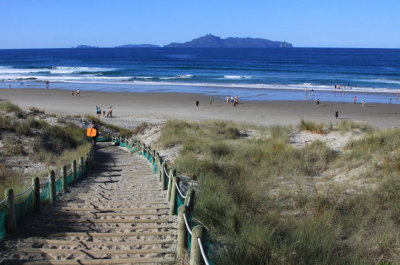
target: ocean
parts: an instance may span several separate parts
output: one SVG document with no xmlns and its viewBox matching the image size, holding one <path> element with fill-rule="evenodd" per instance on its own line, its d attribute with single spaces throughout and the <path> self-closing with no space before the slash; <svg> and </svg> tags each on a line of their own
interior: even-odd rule
<svg viewBox="0 0 400 265">
<path fill-rule="evenodd" d="M 229 95 L 238 96 L 241 101 L 252 100 L 268 101 L 279 100 L 314 100 L 342 102 L 352 102 L 354 96 L 367 102 L 397 103 L 398 99 L 396 94 L 400 89 L 400 49 L 357 49 L 303 48 L 281 49 L 233 49 L 167 48 L 100 48 L 80 49 L 72 48 L 70 49 L 42 49 L 0 50 L 0 88 L 39 88 L 46 89 L 45 81 L 50 81 L 50 89 L 71 89 L 126 92 L 145 92 L 152 93 L 159 92 L 198 93 L 223 98 Z"/>
</svg>

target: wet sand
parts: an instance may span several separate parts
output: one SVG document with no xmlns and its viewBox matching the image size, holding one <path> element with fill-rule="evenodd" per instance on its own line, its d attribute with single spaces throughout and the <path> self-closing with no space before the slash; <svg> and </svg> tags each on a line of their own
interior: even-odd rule
<svg viewBox="0 0 400 265">
<path fill-rule="evenodd" d="M 261 102 L 249 101 L 241 101 L 235 110 L 232 104 L 228 104 L 225 100 L 213 98 L 213 103 L 209 106 L 209 97 L 197 94 L 169 93 L 118 93 L 82 91 L 80 96 L 72 96 L 71 91 L 63 90 L 21 89 L 0 89 L 0 100 L 8 100 L 24 108 L 36 107 L 50 113 L 65 115 L 95 115 L 95 106 L 100 106 L 103 110 L 108 111 L 109 107 L 113 106 L 113 117 L 127 121 L 132 121 L 142 120 L 147 121 L 173 119 L 202 120 L 212 119 L 231 120 L 236 122 L 267 126 L 272 125 L 297 125 L 302 118 L 308 121 L 331 123 L 346 120 L 365 123 L 378 128 L 390 128 L 394 126 L 400 127 L 400 104 L 367 103 L 363 109 L 360 104 L 329 102 L 322 102 L 318 105 L 311 101 L 265 101 Z M 335 120 L 335 110 L 339 110 L 339 118 Z M 194 106 L 197 100 L 201 102 L 199 107 Z"/>
</svg>

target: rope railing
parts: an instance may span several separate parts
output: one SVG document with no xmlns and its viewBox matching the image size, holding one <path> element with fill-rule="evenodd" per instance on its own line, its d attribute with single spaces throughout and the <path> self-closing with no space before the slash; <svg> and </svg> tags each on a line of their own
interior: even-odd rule
<svg viewBox="0 0 400 265">
<path fill-rule="evenodd" d="M 192 236 L 192 229 L 191 231 L 187 218 L 185 213 L 184 215 L 183 215 L 186 228 L 189 234 Z"/>
<path fill-rule="evenodd" d="M 34 185 L 33 183 L 31 186 L 30 186 L 24 191 L 20 193 L 15 195 L 15 198 L 22 196 L 32 189 Z"/>
<path fill-rule="evenodd" d="M 1 206 L 7 202 L 8 198 L 8 196 L 7 196 L 0 202 L 0 206 Z"/>
<path fill-rule="evenodd" d="M 198 237 L 197 239 L 200 249 L 203 259 L 206 265 L 209 265 L 209 263 L 204 250 L 202 243 L 201 238 Z"/>
<path fill-rule="evenodd" d="M 165 175 L 169 178 L 170 176 L 167 171 L 166 167 L 164 167 L 164 171 Z"/>
<path fill-rule="evenodd" d="M 175 185 L 180 196 L 184 199 L 187 197 L 185 196 L 184 196 L 179 188 L 179 186 L 177 182 L 175 182 Z"/>
<path fill-rule="evenodd" d="M 179 186 L 179 177 L 175 176 L 175 173 L 169 174 L 166 164 L 163 162 L 161 167 L 157 167 L 155 172 L 161 182 L 162 190 L 165 190 L 164 184 L 168 181 L 168 186 L 167 197 L 170 203 L 170 207 L 169 214 L 171 215 L 179 213 L 181 217 L 181 207 L 185 206 L 185 209 L 192 210 L 191 203 L 193 199 L 189 192 L 194 192 L 193 190 L 189 190 L 185 196 Z M 208 260 L 202 241 L 202 236 L 205 241 L 207 239 L 206 232 L 200 235 L 190 228 L 190 222 L 185 214 L 183 214 L 183 218 L 178 217 L 178 243 L 177 258 L 178 260 L 183 257 L 182 250 L 179 243 L 186 237 L 181 231 L 187 231 L 185 235 L 189 234 L 192 239 L 190 246 L 192 250 L 188 253 L 193 253 L 197 262 L 196 264 L 200 264 L 202 258 L 206 265 L 213 264 Z M 139 141 L 135 143 L 137 147 L 142 147 L 142 151 L 134 150 L 148 159 L 152 164 L 161 165 L 161 157 L 153 151 L 151 154 L 151 149 Z M 126 140 L 124 144 L 124 139 L 119 138 L 119 142 L 123 143 L 122 147 L 126 148 L 131 154 L 134 147 L 129 148 L 126 143 L 130 141 Z M 197 225 L 194 229 L 200 228 L 204 229 L 203 225 Z M 185 203 L 182 202 L 181 198 L 185 199 Z M 180 226 L 180 220 L 182 220 L 182 224 Z M 168 179 L 173 180 L 169 182 Z M 178 206 L 180 206 L 178 212 Z M 196 250 L 192 248 L 198 248 Z M 197 252 L 199 256 L 197 258 Z M 151 155 L 152 161 L 150 158 Z"/>
</svg>

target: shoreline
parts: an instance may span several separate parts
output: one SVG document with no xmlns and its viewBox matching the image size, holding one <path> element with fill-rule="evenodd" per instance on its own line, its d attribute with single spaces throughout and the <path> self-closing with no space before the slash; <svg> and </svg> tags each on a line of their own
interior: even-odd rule
<svg viewBox="0 0 400 265">
<path fill-rule="evenodd" d="M 227 96 L 238 96 L 243 101 L 310 101 L 319 99 L 326 102 L 352 102 L 355 95 L 359 101 L 363 100 L 369 103 L 383 103 L 400 104 L 399 94 L 400 90 L 384 90 L 379 89 L 373 90 L 359 90 L 358 88 L 348 89 L 333 89 L 319 88 L 314 86 L 298 85 L 294 86 L 288 85 L 274 85 L 263 87 L 250 87 L 238 85 L 233 86 L 218 84 L 214 84 L 202 85 L 178 83 L 174 84 L 150 83 L 101 83 L 50 82 L 50 90 L 63 90 L 69 91 L 79 89 L 82 91 L 92 91 L 116 93 L 120 92 L 135 93 L 169 93 L 198 94 L 216 97 L 223 99 Z M 46 87 L 46 82 L 24 82 L 11 82 L 11 89 L 40 89 L 49 90 Z M 0 82 L 0 89 L 9 89 L 9 82 Z"/>
<path fill-rule="evenodd" d="M 322 123 L 334 123 L 346 120 L 356 122 L 367 123 L 373 127 L 383 129 L 395 126 L 400 128 L 400 106 L 396 104 L 367 103 L 363 109 L 360 103 L 327 102 L 323 100 L 319 106 L 313 101 L 244 101 L 239 97 L 240 103 L 235 111 L 233 104 L 229 104 L 217 97 L 213 96 L 213 104 L 209 106 L 209 96 L 199 94 L 181 93 L 142 93 L 89 91 L 81 90 L 81 96 L 72 96 L 71 91 L 58 89 L 0 89 L 0 100 L 8 100 L 25 109 L 32 107 L 36 107 L 50 113 L 65 115 L 95 115 L 96 104 L 107 112 L 109 107 L 113 107 L 113 118 L 101 118 L 111 123 L 121 121 L 129 126 L 137 126 L 139 121 L 148 122 L 164 121 L 168 119 L 202 120 L 217 119 L 264 126 L 281 125 L 298 125 L 301 119 Z M 339 110 L 339 118 L 335 119 L 335 110 Z M 196 100 L 200 101 L 199 107 L 194 106 Z"/>
</svg>

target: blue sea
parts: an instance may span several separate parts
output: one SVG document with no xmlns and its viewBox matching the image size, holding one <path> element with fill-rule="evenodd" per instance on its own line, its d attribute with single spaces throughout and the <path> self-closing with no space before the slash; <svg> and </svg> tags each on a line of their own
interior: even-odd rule
<svg viewBox="0 0 400 265">
<path fill-rule="evenodd" d="M 81 49 L 72 48 L 70 49 L 42 49 L 0 50 L 0 88 L 39 88 L 46 89 L 45 81 L 50 81 L 50 89 L 79 89 L 83 91 L 91 90 L 116 92 L 146 92 L 151 93 L 160 92 L 197 93 L 224 98 L 229 95 L 238 96 L 241 101 L 252 100 L 268 101 L 281 100 L 298 101 L 319 99 L 323 101 L 352 102 L 354 96 L 367 102 L 396 103 L 398 99 L 396 94 L 400 89 L 400 49 L 340 49 L 318 48 L 262 49 L 140 48 L 103 48 Z"/>
</svg>

